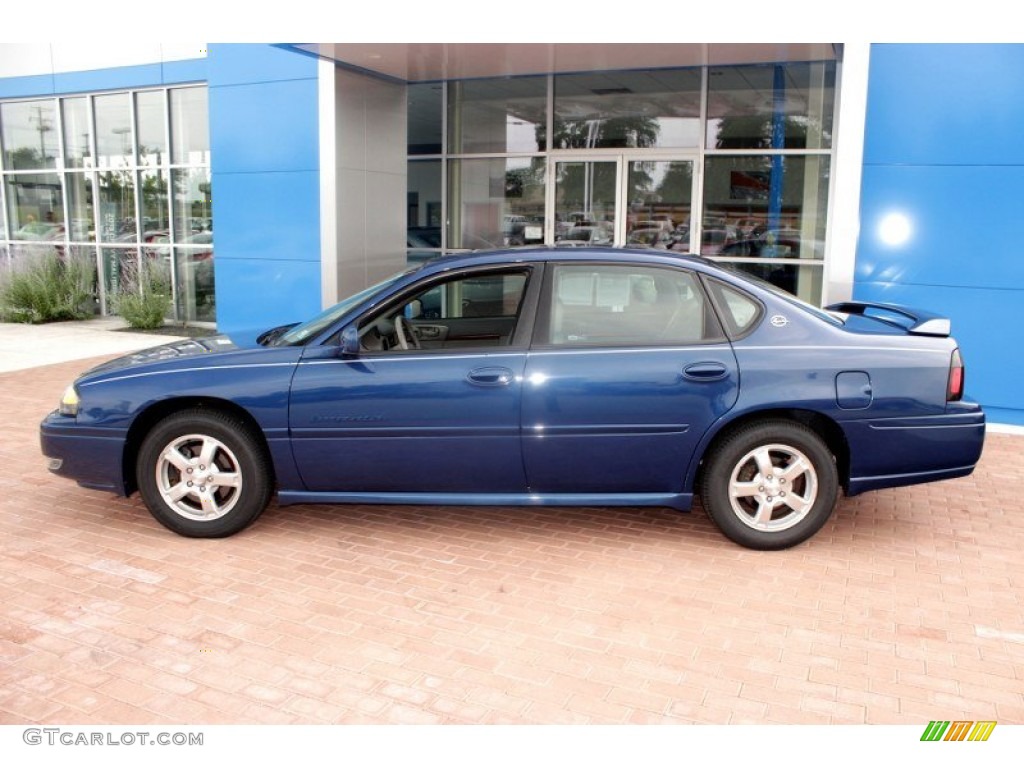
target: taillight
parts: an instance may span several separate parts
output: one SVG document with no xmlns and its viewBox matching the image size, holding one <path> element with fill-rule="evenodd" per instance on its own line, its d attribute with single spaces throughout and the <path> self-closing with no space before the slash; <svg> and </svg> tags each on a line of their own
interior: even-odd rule
<svg viewBox="0 0 1024 768">
<path fill-rule="evenodd" d="M 964 391 L 965 371 L 959 349 L 954 349 L 951 356 L 947 390 L 947 402 L 959 401 L 963 396 Z"/>
</svg>

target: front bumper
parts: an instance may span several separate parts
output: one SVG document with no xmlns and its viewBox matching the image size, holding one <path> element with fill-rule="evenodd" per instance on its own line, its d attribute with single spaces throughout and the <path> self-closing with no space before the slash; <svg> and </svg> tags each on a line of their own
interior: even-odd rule
<svg viewBox="0 0 1024 768">
<path fill-rule="evenodd" d="M 84 487 L 126 495 L 123 466 L 124 445 L 126 436 L 124 431 L 83 427 L 72 417 L 64 416 L 54 410 L 40 424 L 40 443 L 43 456 L 47 459 L 47 468 L 56 475 L 73 480 Z"/>
</svg>

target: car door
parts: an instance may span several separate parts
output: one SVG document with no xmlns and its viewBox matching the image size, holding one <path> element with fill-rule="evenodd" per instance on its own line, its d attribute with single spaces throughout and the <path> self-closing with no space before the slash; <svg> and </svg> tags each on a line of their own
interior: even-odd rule
<svg viewBox="0 0 1024 768">
<path fill-rule="evenodd" d="M 562 263 L 549 265 L 534 340 L 526 363 L 523 396 L 523 451 L 530 491 L 536 493 L 679 493 L 692 452 L 707 428 L 736 402 L 739 382 L 736 360 L 695 274 L 669 266 Z"/>
<path fill-rule="evenodd" d="M 531 320 L 527 297 L 540 291 L 532 268 L 521 266 L 479 270 L 436 278 L 416 286 L 356 322 L 361 342 L 360 353 L 346 356 L 329 346 L 311 349 L 297 367 L 292 386 L 289 418 L 294 458 L 307 489 L 320 492 L 415 493 L 522 493 L 526 486 L 520 439 L 521 392 Z M 413 334 L 406 350 L 399 339 L 396 324 Z"/>
</svg>

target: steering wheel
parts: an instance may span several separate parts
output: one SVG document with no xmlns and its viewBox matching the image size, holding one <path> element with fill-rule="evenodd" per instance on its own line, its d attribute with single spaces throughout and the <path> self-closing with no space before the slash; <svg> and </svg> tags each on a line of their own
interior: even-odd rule
<svg viewBox="0 0 1024 768">
<path fill-rule="evenodd" d="M 414 331 L 412 326 L 404 315 L 399 314 L 394 317 L 395 331 L 398 343 L 402 350 L 408 350 L 411 348 L 418 349 L 422 348 L 420 342 Z"/>
</svg>

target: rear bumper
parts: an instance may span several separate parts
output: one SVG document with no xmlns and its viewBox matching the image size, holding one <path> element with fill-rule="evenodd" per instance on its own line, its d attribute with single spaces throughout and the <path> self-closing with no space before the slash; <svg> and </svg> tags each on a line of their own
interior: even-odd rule
<svg viewBox="0 0 1024 768">
<path fill-rule="evenodd" d="M 982 453 L 985 434 L 985 416 L 979 405 L 968 402 L 952 403 L 948 412 L 941 415 L 911 418 L 876 419 L 843 423 L 850 449 L 851 463 L 847 494 L 851 496 L 867 491 L 890 487 L 898 487 L 966 476 L 972 473 Z"/>
<path fill-rule="evenodd" d="M 122 466 L 125 434 L 119 431 L 89 429 L 82 427 L 72 418 L 61 415 L 55 410 L 43 420 L 40 426 L 40 444 L 43 455 L 47 460 L 47 468 L 56 475 L 70 479 L 87 488 L 109 491 L 121 495 L 126 495 Z"/>
</svg>

